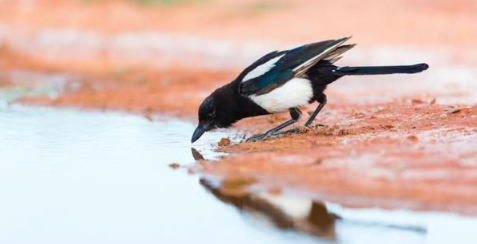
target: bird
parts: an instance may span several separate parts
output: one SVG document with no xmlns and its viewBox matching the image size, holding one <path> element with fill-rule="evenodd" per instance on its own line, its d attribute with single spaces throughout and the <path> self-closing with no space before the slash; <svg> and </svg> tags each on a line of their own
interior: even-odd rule
<svg viewBox="0 0 477 244">
<path fill-rule="evenodd" d="M 335 63 L 342 58 L 342 54 L 353 48 L 357 44 L 345 44 L 352 36 L 338 39 L 332 39 L 303 45 L 289 50 L 273 51 L 258 59 L 246 68 L 232 81 L 217 89 L 204 99 L 198 110 L 198 124 L 192 135 L 191 142 L 195 142 L 206 132 L 218 128 L 227 128 L 241 119 L 284 112 L 290 112 L 291 119 L 259 135 L 248 138 L 246 142 L 254 142 L 266 139 L 276 134 L 281 130 L 299 121 L 302 116 L 301 108 L 315 102 L 319 103 L 316 108 L 304 125 L 310 127 L 316 117 L 327 103 L 327 97 L 324 92 L 328 85 L 345 76 L 395 74 L 411 74 L 421 72 L 428 69 L 429 65 L 425 63 L 420 63 L 412 65 L 382 66 L 366 66 L 344 67 L 336 66 Z"/>
</svg>

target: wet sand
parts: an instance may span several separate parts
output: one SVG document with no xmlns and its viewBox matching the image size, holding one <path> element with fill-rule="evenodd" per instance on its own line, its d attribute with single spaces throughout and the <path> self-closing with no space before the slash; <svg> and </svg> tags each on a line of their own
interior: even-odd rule
<svg viewBox="0 0 477 244">
<path fill-rule="evenodd" d="M 179 6 L 146 8 L 114 1 L 106 3 L 90 4 L 71 1 L 43 1 L 42 5 L 24 6 L 0 2 L 0 22 L 4 28 L 0 51 L 0 67 L 1 71 L 30 70 L 48 73 L 66 73 L 75 77 L 73 86 L 69 81 L 60 96 L 23 98 L 15 102 L 39 105 L 63 106 L 90 109 L 119 110 L 139 113 L 150 119 L 153 114 L 168 114 L 195 121 L 198 104 L 215 88 L 235 78 L 243 65 L 259 56 L 269 42 L 271 47 L 289 46 L 298 43 L 355 34 L 353 41 L 360 45 L 342 60 L 346 64 L 374 64 L 388 60 L 408 62 L 431 62 L 430 70 L 414 76 L 389 76 L 380 78 L 339 80 L 328 88 L 329 103 L 315 121 L 325 127 L 257 143 L 234 143 L 217 148 L 232 155 L 216 162 L 203 162 L 192 169 L 196 173 L 232 178 L 252 178 L 273 190 L 290 188 L 311 193 L 326 199 L 350 206 L 357 206 L 449 211 L 473 215 L 477 214 L 477 113 L 474 89 L 476 60 L 475 51 L 468 49 L 475 44 L 477 28 L 471 20 L 477 7 L 474 1 L 461 1 L 451 4 L 446 1 L 424 1 L 419 3 L 389 0 L 370 4 L 337 3 L 330 1 L 315 3 L 303 1 L 277 3 L 267 7 L 257 7 L 257 1 L 223 1 L 213 6 L 189 4 Z M 123 32 L 141 33 L 150 31 L 172 34 L 168 39 L 198 37 L 204 42 L 217 39 L 230 44 L 223 49 L 203 51 L 201 47 L 189 46 L 185 52 L 169 52 L 169 47 L 179 49 L 174 43 L 148 49 L 143 38 L 144 48 L 131 46 L 128 52 L 109 48 Z M 51 46 L 41 41 L 51 29 L 73 29 L 83 37 L 85 30 L 100 34 L 101 44 L 88 46 L 82 42 L 59 42 Z M 287 113 L 243 120 L 233 127 L 246 136 L 264 131 L 288 119 Z M 249 54 L 229 50 L 230 46 L 246 42 L 238 50 L 249 50 Z M 15 81 L 7 78 L 0 81 L 1 86 L 15 85 Z M 305 19 L 307 23 L 317 23 L 315 31 L 308 31 L 309 25 L 300 25 Z M 44 10 L 53 4 L 59 11 L 54 15 Z M 103 21 L 97 21 L 105 10 L 113 9 Z M 320 7 L 330 10 L 317 14 L 313 11 Z M 91 46 L 97 47 L 90 54 L 82 55 Z M 336 10 L 348 18 L 333 17 Z M 35 53 L 25 47 L 39 45 Z M 23 45 L 21 40 L 31 40 L 30 45 Z M 294 18 L 298 13 L 304 18 L 299 21 Z M 386 14 L 386 10 L 395 11 L 400 14 Z M 279 18 L 280 31 L 274 31 Z M 313 104 L 303 111 L 313 111 Z M 78 50 L 68 44 L 79 45 Z"/>
</svg>

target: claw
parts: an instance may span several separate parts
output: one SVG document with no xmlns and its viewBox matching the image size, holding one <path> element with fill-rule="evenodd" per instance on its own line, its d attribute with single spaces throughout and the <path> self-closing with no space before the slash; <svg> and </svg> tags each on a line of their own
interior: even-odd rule
<svg viewBox="0 0 477 244">
<path fill-rule="evenodd" d="M 263 135 L 254 136 L 247 139 L 246 142 L 256 142 L 264 140 L 268 138 L 269 137 L 271 136 L 267 134 L 261 134 Z"/>
<path fill-rule="evenodd" d="M 246 142 L 255 142 L 262 141 L 268 139 L 275 138 L 279 138 L 293 133 L 297 133 L 300 131 L 296 128 L 282 132 L 274 133 L 266 133 L 261 135 L 255 136 L 253 136 L 247 139 Z"/>
<path fill-rule="evenodd" d="M 256 142 L 272 138 L 278 138 L 286 136 L 292 134 L 297 134 L 301 133 L 300 130 L 301 132 L 300 128 L 294 128 L 286 131 L 273 133 L 267 133 L 255 136 L 249 137 L 251 138 L 246 139 L 246 142 Z M 317 129 L 324 126 L 323 124 L 317 124 L 315 125 L 305 126 L 305 128 L 312 129 Z"/>
</svg>

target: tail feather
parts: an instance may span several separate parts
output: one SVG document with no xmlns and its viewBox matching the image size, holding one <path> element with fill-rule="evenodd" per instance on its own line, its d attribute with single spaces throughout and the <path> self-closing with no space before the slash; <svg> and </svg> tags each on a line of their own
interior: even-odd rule
<svg viewBox="0 0 477 244">
<path fill-rule="evenodd" d="M 379 66 L 357 67 L 340 67 L 332 71 L 334 74 L 343 76 L 346 75 L 370 75 L 393 74 L 399 73 L 404 74 L 411 74 L 421 72 L 429 68 L 428 64 L 423 63 L 419 64 L 412 65 L 390 66 Z"/>
</svg>

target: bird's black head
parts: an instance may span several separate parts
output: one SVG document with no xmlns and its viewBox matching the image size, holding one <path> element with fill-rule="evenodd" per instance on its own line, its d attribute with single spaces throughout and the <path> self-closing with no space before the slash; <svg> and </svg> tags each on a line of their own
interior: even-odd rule
<svg viewBox="0 0 477 244">
<path fill-rule="evenodd" d="M 226 128 L 230 126 L 237 121 L 237 107 L 234 95 L 228 94 L 228 90 L 224 87 L 218 89 L 204 100 L 200 106 L 198 114 L 199 123 L 193 134 L 191 141 L 192 143 L 199 139 L 204 133 L 213 129 L 218 128 Z"/>
</svg>

